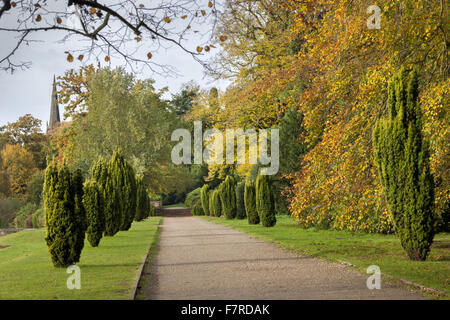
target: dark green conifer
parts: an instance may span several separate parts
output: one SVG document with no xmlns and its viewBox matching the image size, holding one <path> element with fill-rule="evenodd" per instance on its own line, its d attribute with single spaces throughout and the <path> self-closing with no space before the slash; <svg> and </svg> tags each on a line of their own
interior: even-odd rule
<svg viewBox="0 0 450 320">
<path fill-rule="evenodd" d="M 84 237 L 83 222 L 85 218 L 79 215 L 85 211 L 80 209 L 80 203 L 76 204 L 76 199 L 79 195 L 78 184 L 82 178 L 76 173 L 74 177 L 65 163 L 58 168 L 56 162 L 52 161 L 48 166 L 46 170 L 43 192 L 46 227 L 46 236 L 45 238 L 52 261 L 55 267 L 65 267 L 79 262 L 82 249 L 84 245 Z"/>
<path fill-rule="evenodd" d="M 256 207 L 256 195 L 255 184 L 252 180 L 248 180 L 245 184 L 244 196 L 245 208 L 249 224 L 259 224 L 260 221 L 258 213 Z"/>
<path fill-rule="evenodd" d="M 201 193 L 201 204 L 205 215 L 208 216 L 210 215 L 209 204 L 209 186 L 206 184 L 202 186 Z"/>
<path fill-rule="evenodd" d="M 222 212 L 226 219 L 232 219 L 236 217 L 236 205 L 235 186 L 235 182 L 233 176 L 227 176 L 225 180 L 220 184 L 219 188 L 219 192 L 220 198 L 222 205 Z"/>
<path fill-rule="evenodd" d="M 102 237 L 105 227 L 104 204 L 103 198 L 103 194 L 98 184 L 95 180 L 90 180 L 85 182 L 84 187 L 83 204 L 85 209 L 87 220 L 87 239 L 92 247 L 97 247 Z"/>
<path fill-rule="evenodd" d="M 236 189 L 236 218 L 239 219 L 244 219 L 247 217 L 246 216 L 244 197 L 245 182 L 241 182 L 236 185 L 235 191 Z"/>
<path fill-rule="evenodd" d="M 258 175 L 256 181 L 256 185 L 255 189 L 256 193 L 256 206 L 259 217 L 262 225 L 266 227 L 273 227 L 276 223 L 276 218 L 274 206 L 273 195 L 270 184 L 270 177 L 267 175 Z"/>
<path fill-rule="evenodd" d="M 434 212 L 434 183 L 429 164 L 429 154 L 428 147 L 422 136 L 422 124 L 420 107 L 418 103 L 418 76 L 415 70 L 409 73 L 402 69 L 388 85 L 388 116 L 377 121 L 373 133 L 373 140 L 375 159 L 379 172 L 379 176 L 393 220 L 396 234 L 399 236 L 402 246 L 411 260 L 425 260 L 429 252 L 434 236 L 433 220 Z"/>
</svg>

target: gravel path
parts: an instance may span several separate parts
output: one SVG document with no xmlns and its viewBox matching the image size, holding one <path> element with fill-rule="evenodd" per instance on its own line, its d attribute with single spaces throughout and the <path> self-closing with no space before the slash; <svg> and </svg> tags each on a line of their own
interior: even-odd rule
<svg viewBox="0 0 450 320">
<path fill-rule="evenodd" d="M 401 286 L 383 282 L 380 290 L 369 290 L 366 286 L 366 281 L 369 275 L 362 274 L 343 265 L 332 263 L 286 251 L 271 244 L 253 238 L 248 235 L 232 229 L 205 221 L 200 218 L 185 216 L 177 217 L 173 215 L 164 218 L 158 252 L 152 268 L 151 285 L 145 289 L 150 299 L 186 299 L 190 300 L 227 299 L 357 299 L 424 299 L 421 295 L 411 293 Z"/>
</svg>

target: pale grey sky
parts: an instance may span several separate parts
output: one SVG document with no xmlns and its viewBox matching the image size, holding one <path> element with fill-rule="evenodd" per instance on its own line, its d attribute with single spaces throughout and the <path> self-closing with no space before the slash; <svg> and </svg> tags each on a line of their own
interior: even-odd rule
<svg viewBox="0 0 450 320">
<path fill-rule="evenodd" d="M 75 39 L 68 41 L 65 45 L 57 42 L 62 39 L 62 34 L 57 32 L 43 32 L 35 37 L 44 42 L 34 43 L 28 46 L 24 46 L 17 51 L 15 56 L 16 60 L 28 61 L 32 62 L 31 68 L 23 71 L 17 70 L 12 74 L 0 71 L 0 125 L 15 121 L 21 116 L 28 113 L 43 121 L 43 130 L 49 117 L 53 75 L 59 76 L 64 74 L 66 70 L 79 67 L 81 64 L 76 58 L 72 64 L 67 61 L 65 51 L 69 49 L 76 49 L 79 42 Z M 210 78 L 204 78 L 203 67 L 188 54 L 173 46 L 166 49 L 162 48 L 153 54 L 153 58 L 157 63 L 170 65 L 176 68 L 181 75 L 177 77 L 167 77 L 153 73 L 147 69 L 141 74 L 136 74 L 140 78 L 153 78 L 157 89 L 168 86 L 171 93 L 177 92 L 183 83 L 194 80 L 206 89 L 215 86 L 221 89 L 225 89 L 228 83 L 227 81 L 212 82 Z M 2 56 L 16 44 L 15 40 L 11 35 L 0 32 L 0 56 Z M 111 67 L 119 66 L 122 61 L 112 58 Z M 194 43 L 201 41 L 197 38 L 193 40 L 190 49 L 195 49 Z M 60 104 L 61 117 L 64 110 Z M 2 25 L 5 25 L 5 21 L 2 17 Z M 201 37 L 196 34 L 192 37 Z M 101 65 L 106 65 L 104 61 Z M 95 61 L 89 61 L 95 64 Z"/>
</svg>

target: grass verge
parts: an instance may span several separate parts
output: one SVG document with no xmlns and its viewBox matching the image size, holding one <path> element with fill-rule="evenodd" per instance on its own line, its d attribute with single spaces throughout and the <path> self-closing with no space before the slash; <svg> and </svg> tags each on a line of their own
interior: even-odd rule
<svg viewBox="0 0 450 320">
<path fill-rule="evenodd" d="M 354 268 L 364 273 L 369 265 L 378 265 L 382 273 L 392 276 L 396 279 L 405 279 L 424 286 L 438 290 L 447 296 L 442 296 L 430 293 L 433 297 L 447 299 L 450 294 L 450 233 L 441 233 L 436 235 L 427 261 L 410 261 L 404 252 L 397 237 L 393 235 L 371 234 L 361 234 L 344 231 L 305 229 L 296 226 L 288 216 L 278 215 L 276 227 L 265 228 L 260 225 L 249 225 L 246 220 L 228 220 L 221 218 L 201 217 L 208 221 L 228 226 L 251 235 L 257 238 L 277 244 L 282 247 L 306 255 L 321 258 L 329 261 L 341 263 L 344 261 L 352 264 Z"/>
<path fill-rule="evenodd" d="M 134 222 L 130 230 L 117 233 L 114 237 L 103 237 L 98 248 L 92 248 L 86 240 L 81 256 L 81 261 L 77 264 L 81 271 L 81 289 L 69 290 L 66 285 L 67 278 L 71 275 L 66 273 L 66 269 L 53 267 L 44 238 L 46 233 L 44 229 L 28 230 L 0 237 L 0 260 L 0 299 L 41 299 L 45 300 L 58 299 L 66 300 L 75 299 L 129 299 L 136 279 L 139 267 L 147 252 L 152 241 L 155 241 L 155 236 L 162 217 L 151 217 L 141 222 Z"/>
<path fill-rule="evenodd" d="M 158 229 L 156 233 L 147 257 L 138 286 L 136 294 L 135 300 L 145 300 L 149 299 L 150 294 L 149 289 L 152 279 L 153 264 L 154 258 L 157 253 L 159 249 L 159 239 L 160 229 Z"/>
</svg>

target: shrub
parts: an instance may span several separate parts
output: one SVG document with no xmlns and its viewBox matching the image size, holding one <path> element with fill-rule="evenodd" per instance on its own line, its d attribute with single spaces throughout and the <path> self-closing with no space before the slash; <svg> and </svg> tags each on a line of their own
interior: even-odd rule
<svg viewBox="0 0 450 320">
<path fill-rule="evenodd" d="M 137 180 L 137 194 L 136 211 L 135 220 L 137 221 L 141 221 L 146 218 L 150 215 L 152 215 L 152 208 L 155 208 L 154 207 L 150 205 L 150 201 L 146 188 L 145 184 L 143 182 L 142 178 L 138 177 Z"/>
<path fill-rule="evenodd" d="M 77 177 L 75 181 L 65 162 L 59 169 L 53 160 L 48 166 L 46 170 L 43 193 L 45 212 L 46 238 L 45 238 L 52 261 L 55 267 L 66 267 L 79 261 L 84 244 L 84 235 L 82 221 L 83 217 L 78 216 L 81 211 L 76 206 L 75 198 L 77 194 Z"/>
<path fill-rule="evenodd" d="M 244 197 L 245 206 L 245 210 L 247 215 L 248 223 L 251 224 L 259 224 L 260 221 L 258 213 L 256 207 L 256 195 L 255 184 L 252 180 L 248 180 L 245 184 Z"/>
<path fill-rule="evenodd" d="M 13 199 L 0 199 L 0 227 L 7 227 L 11 224 L 12 224 L 16 215 L 16 214 L 20 208 L 21 204 L 20 200 L 15 198 L 11 198 Z"/>
<path fill-rule="evenodd" d="M 45 209 L 41 208 L 37 210 L 36 210 L 32 217 L 32 222 L 33 228 L 41 228 L 45 226 L 44 214 L 44 210 Z"/>
<path fill-rule="evenodd" d="M 195 189 L 186 195 L 185 206 L 192 209 L 193 205 L 198 201 L 200 201 L 201 193 L 201 188 L 199 188 Z"/>
<path fill-rule="evenodd" d="M 200 201 L 197 201 L 193 206 L 192 210 L 192 214 L 195 216 L 199 216 L 204 215 L 204 212 Z"/>
<path fill-rule="evenodd" d="M 209 187 L 206 183 L 201 189 L 201 204 L 205 215 L 208 216 L 210 215 L 209 208 Z"/>
<path fill-rule="evenodd" d="M 235 218 L 236 214 L 236 205 L 235 186 L 235 182 L 233 176 L 227 176 L 224 182 L 223 181 L 219 187 L 219 192 L 220 198 L 222 205 L 222 212 L 226 219 L 231 219 Z"/>
<path fill-rule="evenodd" d="M 150 203 L 150 207 L 149 205 L 150 210 L 149 215 L 151 216 L 155 216 L 156 214 L 156 207 L 154 206 Z"/>
<path fill-rule="evenodd" d="M 375 158 L 378 168 L 380 181 L 393 219 L 396 234 L 399 236 L 402 246 L 411 260 L 425 260 L 430 250 L 434 235 L 433 219 L 434 215 L 434 184 L 433 177 L 430 171 L 428 146 L 422 136 L 422 123 L 420 107 L 418 101 L 418 78 L 417 73 L 414 69 L 408 76 L 404 69 L 395 76 L 388 86 L 388 117 L 377 121 L 373 133 L 373 141 Z"/>
<path fill-rule="evenodd" d="M 84 193 L 82 201 L 85 209 L 87 220 L 87 239 L 92 247 L 97 247 L 102 237 L 105 227 L 104 204 L 103 195 L 100 188 L 95 180 L 90 180 L 85 182 L 84 187 Z"/>
<path fill-rule="evenodd" d="M 19 209 L 14 220 L 14 224 L 15 228 L 31 228 L 33 227 L 32 218 L 33 214 L 35 213 L 38 208 L 38 206 L 33 203 L 26 203 L 26 204 L 19 208 Z"/>
<path fill-rule="evenodd" d="M 256 182 L 255 192 L 256 194 L 256 206 L 259 217 L 261 222 L 264 227 L 273 227 L 276 223 L 276 219 L 274 207 L 273 195 L 270 186 L 270 177 L 267 175 L 258 175 Z"/>
</svg>

